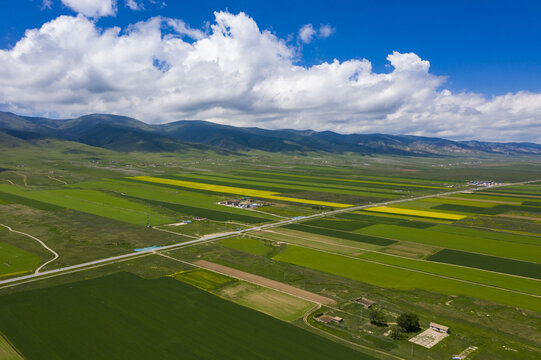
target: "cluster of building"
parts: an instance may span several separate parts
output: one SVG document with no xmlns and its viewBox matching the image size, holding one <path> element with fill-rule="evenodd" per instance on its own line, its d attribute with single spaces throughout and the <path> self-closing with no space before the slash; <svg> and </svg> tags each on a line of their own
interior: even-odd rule
<svg viewBox="0 0 541 360">
<path fill-rule="evenodd" d="M 480 187 L 488 187 L 497 185 L 501 185 L 504 183 L 501 183 L 493 181 L 471 180 L 473 181 L 469 181 L 468 184 L 469 185 Z"/>
<path fill-rule="evenodd" d="M 241 199 L 238 199 L 222 201 L 217 204 L 222 205 L 228 206 L 245 209 L 254 209 L 263 206 L 263 205 L 264 204 L 255 202 L 250 199 L 245 198 Z"/>
</svg>

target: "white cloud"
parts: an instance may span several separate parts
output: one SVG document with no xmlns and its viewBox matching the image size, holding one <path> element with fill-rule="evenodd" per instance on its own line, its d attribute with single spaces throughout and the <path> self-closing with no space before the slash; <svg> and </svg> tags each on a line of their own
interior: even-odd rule
<svg viewBox="0 0 541 360">
<path fill-rule="evenodd" d="M 310 43 L 313 39 L 314 35 L 316 34 L 316 30 L 314 29 L 312 24 L 305 24 L 299 31 L 298 36 L 300 40 L 304 43 Z"/>
<path fill-rule="evenodd" d="M 324 39 L 327 38 L 332 35 L 335 31 L 335 29 L 331 27 L 331 26 L 327 24 L 328 25 L 321 25 L 318 31 L 319 35 L 319 37 Z"/>
<path fill-rule="evenodd" d="M 105 16 L 114 16 L 117 10 L 116 5 L 116 0 L 61 0 L 64 5 L 70 8 L 74 11 L 80 14 L 84 15 L 88 17 L 97 18 Z"/>
<path fill-rule="evenodd" d="M 42 0 L 41 10 L 50 9 L 52 8 L 52 0 Z"/>
<path fill-rule="evenodd" d="M 446 79 L 429 73 L 430 63 L 413 53 L 392 52 L 387 58 L 393 71 L 386 73 L 374 72 L 369 60 L 332 61 L 308 67 L 298 65 L 299 49 L 268 31 L 260 30 L 254 20 L 242 13 L 235 15 L 220 11 L 208 32 L 192 29 L 181 20 L 156 17 L 123 29 L 115 27 L 102 29 L 84 16 L 62 16 L 28 32 L 12 49 L 0 50 L 0 110 L 32 115 L 52 113 L 67 117 L 96 112 L 116 113 L 135 117 L 148 122 L 160 122 L 184 119 L 200 119 L 235 125 L 271 128 L 289 128 L 359 132 L 403 133 L 463 139 L 530 141 L 541 142 L 541 94 L 521 92 L 487 98 L 481 94 L 464 92 L 456 93 L 441 88 Z"/>
<path fill-rule="evenodd" d="M 142 2 L 140 3 L 138 3 L 134 0 L 125 0 L 125 5 L 132 10 L 136 11 L 140 10 L 144 10 L 144 6 Z"/>
<path fill-rule="evenodd" d="M 198 29 L 193 29 L 182 20 L 178 19 L 172 19 L 170 18 L 165 20 L 166 24 L 173 28 L 179 35 L 185 35 L 195 40 L 201 39 L 205 36 L 204 32 Z"/>
</svg>

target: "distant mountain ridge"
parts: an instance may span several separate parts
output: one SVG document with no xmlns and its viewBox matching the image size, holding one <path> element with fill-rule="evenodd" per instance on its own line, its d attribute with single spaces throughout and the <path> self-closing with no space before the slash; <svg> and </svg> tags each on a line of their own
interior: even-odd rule
<svg viewBox="0 0 541 360">
<path fill-rule="evenodd" d="M 541 145 L 532 143 L 506 143 L 471 141 L 455 141 L 439 138 L 403 135 L 369 134 L 340 134 L 329 131 L 293 130 L 289 129 L 269 130 L 252 127 L 235 127 L 197 120 L 184 120 L 158 125 L 151 125 L 129 117 L 107 114 L 91 114 L 72 119 L 53 119 L 22 116 L 0 111 L 0 130 L 7 135 L 0 138 L 1 141 L 6 141 L 8 135 L 12 143 L 14 138 L 28 140 L 49 137 L 80 142 L 88 145 L 126 152 L 136 151 L 157 152 L 176 152 L 190 149 L 211 150 L 222 152 L 245 152 L 255 150 L 270 152 L 314 152 L 372 154 L 423 155 L 480 154 L 517 154 L 541 155 Z"/>
</svg>

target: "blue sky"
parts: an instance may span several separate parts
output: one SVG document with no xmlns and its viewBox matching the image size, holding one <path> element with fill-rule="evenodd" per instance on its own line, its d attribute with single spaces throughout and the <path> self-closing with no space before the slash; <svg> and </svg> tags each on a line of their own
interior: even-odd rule
<svg viewBox="0 0 541 360">
<path fill-rule="evenodd" d="M 385 57 L 394 50 L 402 52 L 413 52 L 430 61 L 432 73 L 448 76 L 447 87 L 454 91 L 467 90 L 493 95 L 524 90 L 541 92 L 541 2 L 533 0 L 417 1 L 394 0 L 390 1 L 365 0 L 361 1 L 299 1 L 293 0 L 257 1 L 236 0 L 224 1 L 207 0 L 198 2 L 188 1 L 166 1 L 166 6 L 145 1 L 145 11 L 132 11 L 119 1 L 117 17 L 102 17 L 97 23 L 102 26 L 123 26 L 158 15 L 181 18 L 193 27 L 203 27 L 205 22 L 213 21 L 213 11 L 226 10 L 235 13 L 242 11 L 251 16 L 262 29 L 269 29 L 284 38 L 297 32 L 303 24 L 329 24 L 336 30 L 331 39 L 315 42 L 304 46 L 301 63 L 310 65 L 323 61 L 331 61 L 336 58 L 342 61 L 354 58 L 366 58 L 372 62 L 376 71 L 388 71 Z M 6 48 L 18 41 L 26 29 L 37 27 L 61 14 L 74 14 L 72 10 L 54 0 L 51 9 L 43 8 L 41 0 L 3 0 L 0 6 L 0 47 Z"/>
<path fill-rule="evenodd" d="M 541 141 L 541 2 L 532 0 L 418 1 L 304 1 L 210 0 L 198 2 L 159 0 L 0 0 L 0 110 L 29 115 L 71 117 L 94 112 L 118 113 L 154 123 L 186 119 L 200 119 L 241 126 L 330 130 L 345 133 L 381 132 L 445 137 L 449 138 L 509 141 Z"/>
</svg>

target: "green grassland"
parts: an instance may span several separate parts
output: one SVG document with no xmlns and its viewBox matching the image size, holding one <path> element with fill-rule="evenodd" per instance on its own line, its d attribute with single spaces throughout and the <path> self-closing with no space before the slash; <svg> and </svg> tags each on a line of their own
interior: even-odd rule
<svg viewBox="0 0 541 360">
<path fill-rule="evenodd" d="M 397 240 L 414 242 L 441 247 L 496 256 L 512 258 L 513 259 L 537 262 L 541 262 L 541 247 L 536 245 L 511 242 L 456 234 L 445 233 L 423 229 L 416 229 L 399 226 L 382 224 L 378 224 L 355 231 L 361 234 L 371 236 L 380 236 L 386 238 Z"/>
<path fill-rule="evenodd" d="M 368 356 L 261 313 L 221 299 L 197 288 L 169 278 L 145 280 L 126 273 L 60 286 L 8 295 L 0 298 L 0 328 L 27 359 L 95 359 L 99 358 L 122 359 L 178 359 L 180 353 L 184 359 L 327 359 L 331 358 L 352 359 L 373 359 Z"/>
<path fill-rule="evenodd" d="M 222 239 L 219 243 L 223 246 L 256 255 L 265 255 L 272 251 L 272 248 L 266 245 L 260 240 L 248 237 L 234 237 L 223 240 Z"/>
<path fill-rule="evenodd" d="M 506 258 L 483 255 L 448 249 L 444 249 L 429 257 L 427 260 L 458 265 L 504 273 L 521 276 L 533 278 L 541 280 L 541 264 L 537 263 L 518 261 Z"/>
<path fill-rule="evenodd" d="M 190 238 L 180 235 L 176 235 L 137 225 L 108 218 L 68 209 L 49 211 L 40 210 L 17 204 L 0 205 L 0 215 L 2 222 L 17 230 L 30 234 L 40 239 L 57 252 L 61 256 L 56 261 L 47 266 L 45 270 L 55 267 L 73 265 L 78 263 L 131 252 L 136 248 L 158 245 L 167 245 L 184 241 Z M 52 255 L 42 247 L 39 243 L 24 236 L 5 231 L 1 236 L 3 242 L 39 256 L 43 259 L 49 259 Z"/>
<path fill-rule="evenodd" d="M 8 276 L 19 275 L 32 271 L 41 263 L 41 258 L 33 253 L 24 250 L 3 242 L 0 242 L 0 278 Z M 4 228 L 0 226 L 0 235 L 5 232 Z"/>
<path fill-rule="evenodd" d="M 274 257 L 273 259 L 325 272 L 378 286 L 407 290 L 422 288 L 423 289 L 449 295 L 465 295 L 512 306 L 516 306 L 541 312 L 541 304 L 538 299 L 532 296 L 514 293 L 507 291 L 435 276 L 393 267 L 320 251 L 289 245 L 287 249 Z"/>
</svg>

